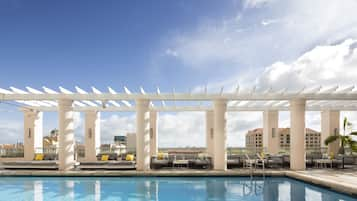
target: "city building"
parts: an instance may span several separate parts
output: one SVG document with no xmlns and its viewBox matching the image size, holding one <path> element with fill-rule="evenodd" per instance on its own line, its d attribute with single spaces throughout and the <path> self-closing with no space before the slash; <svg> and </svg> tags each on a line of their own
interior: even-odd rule
<svg viewBox="0 0 357 201">
<path fill-rule="evenodd" d="M 263 128 L 255 128 L 257 129 L 249 130 L 247 133 L 245 139 L 246 137 L 246 148 L 251 149 L 259 149 L 263 148 Z M 305 145 L 307 150 L 308 149 L 320 149 L 321 145 L 321 133 L 309 128 L 306 128 Z M 279 128 L 278 130 L 279 142 L 279 149 L 282 150 L 286 150 L 290 149 L 290 128 Z"/>
<path fill-rule="evenodd" d="M 132 153 L 136 151 L 136 134 L 134 133 L 127 133 L 126 138 L 127 142 L 126 144 L 127 152 Z"/>
<path fill-rule="evenodd" d="M 127 137 L 125 136 L 114 136 L 114 143 L 117 145 L 126 145 L 127 143 Z"/>
</svg>

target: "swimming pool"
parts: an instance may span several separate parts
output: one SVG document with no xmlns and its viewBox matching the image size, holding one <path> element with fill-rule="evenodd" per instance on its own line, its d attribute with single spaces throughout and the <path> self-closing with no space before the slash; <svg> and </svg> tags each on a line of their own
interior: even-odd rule
<svg viewBox="0 0 357 201">
<path fill-rule="evenodd" d="M 59 200 L 72 201 L 126 201 L 149 200 L 172 201 L 188 201 L 195 200 L 199 201 L 210 200 L 215 201 L 234 200 L 257 201 L 263 200 L 268 201 L 335 201 L 339 200 L 350 201 L 357 199 L 352 197 L 299 181 L 283 177 L 252 178 L 252 180 L 248 177 L 0 177 L 0 200 L 15 201 L 26 200 L 43 201 L 48 200 L 55 201 Z"/>
</svg>

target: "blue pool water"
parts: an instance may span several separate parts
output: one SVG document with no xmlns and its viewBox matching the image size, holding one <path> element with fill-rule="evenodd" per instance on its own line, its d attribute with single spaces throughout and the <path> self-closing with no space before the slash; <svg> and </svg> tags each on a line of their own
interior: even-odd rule
<svg viewBox="0 0 357 201">
<path fill-rule="evenodd" d="M 60 201 L 136 201 L 140 200 L 171 201 L 190 201 L 194 200 L 201 201 L 207 200 L 218 201 L 233 200 L 256 201 L 336 201 L 341 200 L 348 201 L 357 200 L 357 199 L 319 187 L 295 180 L 283 177 L 276 177 L 256 178 L 252 180 L 248 177 L 144 177 L 39 177 L 0 177 L 0 200 L 9 201 L 19 201 L 23 200 L 30 201 Z"/>
</svg>

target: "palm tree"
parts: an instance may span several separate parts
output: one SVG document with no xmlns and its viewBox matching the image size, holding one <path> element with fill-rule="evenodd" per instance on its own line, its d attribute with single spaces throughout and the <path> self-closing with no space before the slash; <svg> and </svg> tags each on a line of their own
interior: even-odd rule
<svg viewBox="0 0 357 201">
<path fill-rule="evenodd" d="M 338 153 L 341 154 L 345 154 L 345 148 L 346 146 L 350 147 L 351 151 L 351 153 L 353 152 L 357 152 L 357 141 L 356 141 L 351 137 L 353 136 L 357 136 L 357 132 L 352 132 L 352 123 L 349 122 L 345 116 L 343 123 L 343 134 L 333 135 L 331 135 L 325 139 L 324 143 L 327 145 L 338 140 L 340 141 L 340 147 Z M 349 133 L 347 135 L 346 133 L 348 129 Z"/>
</svg>

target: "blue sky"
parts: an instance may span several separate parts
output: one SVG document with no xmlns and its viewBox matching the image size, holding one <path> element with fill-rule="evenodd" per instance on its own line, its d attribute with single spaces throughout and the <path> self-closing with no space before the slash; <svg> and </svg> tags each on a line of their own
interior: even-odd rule
<svg viewBox="0 0 357 201">
<path fill-rule="evenodd" d="M 261 89 L 272 87 L 277 90 L 284 87 L 295 88 L 311 85 L 356 84 L 354 80 L 357 75 L 357 18 L 355 13 L 357 2 L 353 0 L 345 0 L 341 2 L 333 0 L 294 0 L 290 1 L 278 0 L 243 0 L 209 1 L 205 0 L 147 1 L 104 1 L 80 0 L 76 1 L 14 0 L 0 0 L 0 88 L 12 86 L 23 88 L 27 86 L 38 88 L 45 86 L 56 89 L 60 85 L 74 91 L 74 86 L 79 86 L 89 91 L 92 85 L 104 92 L 109 85 L 121 92 L 126 85 L 131 91 L 138 91 L 141 85 L 148 91 L 155 91 L 158 85 L 162 91 L 177 91 L 200 90 L 207 84 L 209 91 L 217 91 L 222 86 L 231 91 L 237 84 L 249 88 L 256 84 Z M 164 113 L 160 116 L 159 143 L 163 146 L 204 146 L 204 119 L 201 113 Z M 262 126 L 261 113 L 230 114 L 228 122 L 228 144 L 232 146 L 244 146 L 244 133 L 249 129 Z M 4 137 L 0 138 L 0 142 L 12 142 L 22 138 L 22 114 L 12 107 L 0 103 L 0 129 Z M 133 113 L 127 114 L 108 113 L 102 115 L 103 141 L 110 141 L 114 135 L 135 131 L 135 117 Z M 58 126 L 56 113 L 45 113 L 45 131 Z M 309 113 L 306 120 L 310 127 L 319 130 L 319 114 Z M 79 113 L 76 118 L 78 133 L 83 131 L 83 117 Z M 289 126 L 288 114 L 281 113 L 280 126 Z M 343 113 L 353 119 L 357 119 L 355 113 Z M 193 139 L 187 143 L 187 138 Z"/>
<path fill-rule="evenodd" d="M 222 3 L 218 1 L 157 1 L 153 2 L 143 1 L 107 1 L 103 2 L 93 1 L 23 1 L 1 0 L 0 5 L 0 22 L 1 26 L 0 39 L 0 64 L 2 72 L 0 76 L 1 86 L 15 85 L 20 87 L 28 85 L 39 87 L 44 85 L 54 87 L 61 85 L 68 87 L 76 85 L 87 87 L 94 85 L 101 89 L 109 85 L 119 87 L 126 86 L 135 89 L 142 85 L 152 88 L 159 86 L 164 88 L 175 87 L 179 89 L 186 89 L 191 86 L 207 82 L 212 73 L 206 71 L 187 68 L 181 63 L 168 58 L 161 58 L 165 52 L 165 44 L 174 35 L 192 31 L 203 21 L 222 18 L 233 13 L 232 2 Z M 233 4 L 236 8 L 241 5 Z"/>
</svg>

